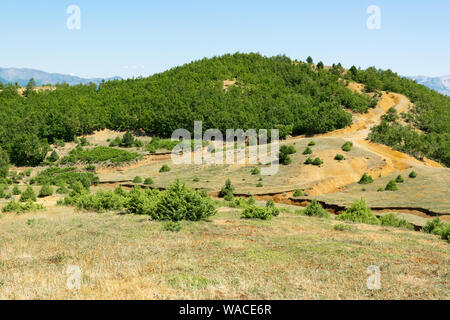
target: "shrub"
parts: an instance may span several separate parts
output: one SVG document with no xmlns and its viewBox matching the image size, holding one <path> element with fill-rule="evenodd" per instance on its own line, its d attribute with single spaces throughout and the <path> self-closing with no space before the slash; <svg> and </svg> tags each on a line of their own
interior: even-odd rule
<svg viewBox="0 0 450 320">
<path fill-rule="evenodd" d="M 378 187 L 377 192 L 383 192 L 386 190 L 383 188 L 379 188 Z"/>
<path fill-rule="evenodd" d="M 295 154 L 297 152 L 294 146 L 292 145 L 288 146 L 284 145 L 280 147 L 280 152 L 283 153 L 290 155 Z"/>
<path fill-rule="evenodd" d="M 404 180 L 402 176 L 400 175 L 396 178 L 395 182 L 396 180 L 396 183 L 404 183 Z"/>
<path fill-rule="evenodd" d="M 373 178 L 371 178 L 373 177 L 367 174 L 368 173 L 364 173 L 359 182 L 359 184 L 370 184 L 374 182 Z"/>
<path fill-rule="evenodd" d="M 80 140 L 80 145 L 83 146 L 87 146 L 91 144 L 88 142 L 86 137 L 81 137 Z"/>
<path fill-rule="evenodd" d="M 74 164 L 78 162 L 87 163 L 100 163 L 110 161 L 111 163 L 118 164 L 131 161 L 136 159 L 139 155 L 138 153 L 106 147 L 99 146 L 94 148 L 85 150 L 75 149 L 71 151 L 69 156 L 63 157 L 60 164 Z"/>
<path fill-rule="evenodd" d="M 363 199 L 361 199 L 356 201 L 343 213 L 336 218 L 339 220 L 346 221 L 350 221 L 354 222 L 371 224 L 378 225 L 379 221 L 378 219 L 372 212 Z"/>
<path fill-rule="evenodd" d="M 172 170 L 171 169 L 167 164 L 164 164 L 161 168 L 159 172 L 162 173 L 168 172 Z"/>
<path fill-rule="evenodd" d="M 347 142 L 342 146 L 342 150 L 346 152 L 350 152 L 353 146 L 353 143 L 351 142 Z"/>
<path fill-rule="evenodd" d="M 78 207 L 76 208 L 81 209 L 98 212 L 104 212 L 112 210 L 121 210 L 124 206 L 125 198 L 112 191 L 99 190 L 96 194 L 90 194 L 84 191 L 78 192 L 76 193 L 72 192 L 69 196 L 64 199 L 63 204 Z"/>
<path fill-rule="evenodd" d="M 405 219 L 401 219 L 392 214 L 393 213 L 382 216 L 380 219 L 379 218 L 381 225 L 401 228 L 405 228 L 409 230 L 414 230 L 414 226 L 406 221 Z"/>
<path fill-rule="evenodd" d="M 135 139 L 131 132 L 127 131 L 124 135 L 121 142 L 120 146 L 125 148 L 129 148 L 133 146 L 135 141 Z"/>
<path fill-rule="evenodd" d="M 48 159 L 51 162 L 57 162 L 55 161 L 59 160 L 59 156 L 57 152 L 54 149 Z"/>
<path fill-rule="evenodd" d="M 312 165 L 314 161 L 313 160 L 313 159 L 309 157 L 309 158 L 306 159 L 304 163 L 304 164 L 308 165 Z"/>
<path fill-rule="evenodd" d="M 37 198 L 35 193 L 31 187 L 32 186 L 28 186 L 24 192 L 22 194 L 20 198 L 20 202 L 26 202 L 30 200 L 32 201 L 36 201 Z"/>
<path fill-rule="evenodd" d="M 386 191 L 397 191 L 398 189 L 397 185 L 395 180 L 392 180 L 386 185 L 385 190 Z"/>
<path fill-rule="evenodd" d="M 295 189 L 293 196 L 296 197 L 302 197 L 303 195 L 303 191 L 301 189 L 297 189 L 296 191 Z"/>
<path fill-rule="evenodd" d="M 37 204 L 35 203 L 31 200 L 25 201 L 27 202 L 23 204 L 14 200 L 11 200 L 7 205 L 2 208 L 2 212 L 6 213 L 9 212 L 23 213 L 28 212 L 40 210 L 41 210 L 45 209 L 43 205 Z"/>
<path fill-rule="evenodd" d="M 137 176 L 133 179 L 133 183 L 135 183 L 139 184 L 143 182 L 143 179 L 139 176 Z"/>
<path fill-rule="evenodd" d="M 120 144 L 121 146 L 122 140 L 118 135 L 114 140 L 110 142 L 109 147 L 118 147 Z"/>
<path fill-rule="evenodd" d="M 316 145 L 315 141 L 310 141 L 308 144 L 308 146 L 315 146 Z"/>
<path fill-rule="evenodd" d="M 330 218 L 330 215 L 328 211 L 324 209 L 320 203 L 316 200 L 313 200 L 310 205 L 307 206 L 305 210 L 303 210 L 303 214 L 307 216 L 319 217 L 324 218 Z"/>
<path fill-rule="evenodd" d="M 271 215 L 275 217 L 279 216 L 280 212 L 280 209 L 277 208 L 273 199 L 271 199 L 267 202 L 266 206 L 266 210 L 267 209 L 271 210 Z"/>
<path fill-rule="evenodd" d="M 272 217 L 272 210 L 269 208 L 260 207 L 253 205 L 250 206 L 244 209 L 241 216 L 244 219 L 253 219 L 270 220 Z"/>
<path fill-rule="evenodd" d="M 58 189 L 56 191 L 57 194 L 68 194 L 70 192 L 68 188 L 65 186 L 60 186 L 62 187 L 58 187 Z"/>
<path fill-rule="evenodd" d="M 256 187 L 258 188 L 262 188 L 263 186 L 263 184 L 261 182 L 257 184 Z"/>
<path fill-rule="evenodd" d="M 337 224 L 333 226 L 334 230 L 339 231 L 355 231 L 355 229 L 351 226 L 347 224 Z"/>
<path fill-rule="evenodd" d="M 443 240 L 445 240 L 450 241 L 450 223 L 445 223 L 441 221 L 439 217 L 438 217 L 427 223 L 423 230 L 424 232 L 440 236 Z"/>
<path fill-rule="evenodd" d="M 96 170 L 96 166 L 94 165 L 89 165 L 85 167 L 85 170 L 91 172 L 95 172 Z"/>
<path fill-rule="evenodd" d="M 33 170 L 30 169 L 28 169 L 24 171 L 25 176 L 30 177 L 31 175 L 31 171 Z"/>
<path fill-rule="evenodd" d="M 53 190 L 51 186 L 49 185 L 43 185 L 41 188 L 41 189 L 38 196 L 41 198 L 46 197 L 53 195 Z"/>
<path fill-rule="evenodd" d="M 323 163 L 323 161 L 319 158 L 315 158 L 312 163 L 314 166 L 321 166 Z"/>
<path fill-rule="evenodd" d="M 165 220 L 178 221 L 182 220 L 197 221 L 204 220 L 217 213 L 212 199 L 202 192 L 198 192 L 190 188 L 189 188 L 177 181 L 173 184 L 165 191 L 161 195 L 155 209 L 153 217 L 158 220 Z"/>
<path fill-rule="evenodd" d="M 154 184 L 154 180 L 153 182 L 152 178 L 147 178 L 144 180 L 144 184 L 147 185 L 152 185 Z"/>
<path fill-rule="evenodd" d="M 251 174 L 254 175 L 259 175 L 260 173 L 260 169 L 256 167 L 252 169 Z"/>
<path fill-rule="evenodd" d="M 414 179 L 417 177 L 417 173 L 414 171 L 413 171 L 409 174 L 409 178 Z"/>
<path fill-rule="evenodd" d="M 231 201 L 233 200 L 235 188 L 234 188 L 230 179 L 227 179 L 219 194 L 219 197 L 223 198 L 227 201 Z"/>
<path fill-rule="evenodd" d="M 303 155 L 309 155 L 313 153 L 312 149 L 309 147 L 308 147 L 304 150 Z"/>
<path fill-rule="evenodd" d="M 163 228 L 166 231 L 175 232 L 179 232 L 181 230 L 182 226 L 180 222 L 179 222 L 169 221 L 171 222 L 164 223 Z"/>
<path fill-rule="evenodd" d="M 290 154 L 285 153 L 280 151 L 279 156 L 279 163 L 283 165 L 288 165 L 292 163 L 292 161 L 289 155 Z"/>
<path fill-rule="evenodd" d="M 334 159 L 334 160 L 341 161 L 345 160 L 345 159 L 344 155 L 340 154 L 337 154 Z"/>
<path fill-rule="evenodd" d="M 200 178 L 198 177 L 194 177 L 193 182 L 200 182 Z"/>
<path fill-rule="evenodd" d="M 16 184 L 13 188 L 12 193 L 14 195 L 21 195 L 21 192 L 17 185 Z"/>
</svg>

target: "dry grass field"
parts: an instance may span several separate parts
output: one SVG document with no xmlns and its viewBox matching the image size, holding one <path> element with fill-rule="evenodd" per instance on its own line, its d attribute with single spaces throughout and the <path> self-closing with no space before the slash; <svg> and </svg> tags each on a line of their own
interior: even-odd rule
<svg viewBox="0 0 450 320">
<path fill-rule="evenodd" d="M 427 234 L 386 227 L 352 224 L 350 231 L 338 231 L 333 228 L 337 221 L 300 216 L 292 208 L 269 222 L 241 220 L 239 210 L 223 208 L 209 221 L 196 223 L 184 222 L 180 233 L 164 231 L 161 223 L 152 221 L 144 216 L 84 213 L 65 207 L 58 207 L 42 212 L 17 216 L 8 214 L 0 218 L 0 299 L 399 299 L 450 299 L 449 271 L 450 253 L 446 242 Z M 366 269 L 373 264 L 381 268 L 381 290 L 368 290 Z M 82 269 L 81 290 L 69 290 L 66 284 L 69 277 L 66 270 L 73 265 Z"/>
</svg>

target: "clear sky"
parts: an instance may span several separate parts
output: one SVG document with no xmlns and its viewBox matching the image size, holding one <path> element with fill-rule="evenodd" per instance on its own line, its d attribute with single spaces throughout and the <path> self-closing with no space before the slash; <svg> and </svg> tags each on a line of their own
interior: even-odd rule
<svg viewBox="0 0 450 320">
<path fill-rule="evenodd" d="M 38 0 L 22 0 L 18 1 L 0 1 L 0 26 L 1 30 L 0 67 L 29 67 L 51 72 L 73 74 L 84 77 L 105 77 L 117 75 L 124 77 L 145 76 L 204 57 L 237 52 L 258 52 L 265 55 L 285 54 L 292 58 L 303 60 L 310 54 L 316 61 L 321 60 L 326 64 L 340 62 L 347 67 L 354 65 L 365 68 L 373 65 L 385 69 L 389 68 L 403 75 L 423 75 L 434 76 L 450 74 L 450 0 L 291 0 L 229 0 L 225 1 L 209 0 Z M 366 12 L 369 5 L 378 5 L 381 10 L 381 30 L 369 30 L 365 24 L 369 16 Z M 69 16 L 66 12 L 69 5 L 78 5 L 81 11 L 81 30 L 68 30 L 66 23 Z"/>
</svg>

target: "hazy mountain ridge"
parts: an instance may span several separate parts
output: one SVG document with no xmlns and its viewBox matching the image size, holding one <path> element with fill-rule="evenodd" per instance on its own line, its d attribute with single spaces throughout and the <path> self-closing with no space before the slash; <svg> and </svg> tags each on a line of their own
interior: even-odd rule
<svg viewBox="0 0 450 320">
<path fill-rule="evenodd" d="M 408 77 L 411 79 L 416 81 L 417 83 L 422 84 L 428 87 L 429 88 L 439 92 L 440 93 L 450 96 L 450 75 L 446 75 L 448 76 L 435 77 L 419 76 Z"/>
<path fill-rule="evenodd" d="M 5 83 L 17 83 L 22 86 L 26 86 L 26 85 L 31 78 L 35 79 L 37 85 L 41 85 L 48 84 L 54 85 L 57 83 L 68 83 L 69 85 L 86 84 L 92 82 L 98 84 L 102 82 L 102 80 L 108 81 L 109 80 L 121 79 L 121 77 L 101 78 L 82 78 L 77 76 L 55 73 L 49 73 L 39 70 L 27 68 L 0 68 L 0 82 Z"/>
</svg>

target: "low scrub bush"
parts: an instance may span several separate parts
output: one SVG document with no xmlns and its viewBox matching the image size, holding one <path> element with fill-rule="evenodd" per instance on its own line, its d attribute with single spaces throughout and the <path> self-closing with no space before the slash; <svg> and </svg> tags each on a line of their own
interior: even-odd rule
<svg viewBox="0 0 450 320">
<path fill-rule="evenodd" d="M 395 180 L 392 180 L 386 185 L 385 190 L 386 191 L 397 191 L 398 189 L 397 185 Z"/>
<path fill-rule="evenodd" d="M 305 210 L 303 210 L 303 214 L 307 216 L 313 217 L 330 218 L 330 215 L 328 211 L 324 209 L 320 203 L 316 200 L 313 200 L 310 205 L 307 206 Z"/>
<path fill-rule="evenodd" d="M 34 191 L 31 187 L 32 186 L 28 186 L 24 192 L 22 194 L 20 198 L 20 202 L 26 202 L 30 200 L 32 201 L 36 201 L 37 199 L 36 195 Z"/>
<path fill-rule="evenodd" d="M 153 185 L 154 183 L 153 179 L 151 178 L 147 178 L 144 180 L 144 184 L 147 185 Z"/>
<path fill-rule="evenodd" d="M 367 174 L 368 173 L 364 173 L 359 182 L 359 184 L 370 184 L 374 182 L 373 178 L 371 178 L 373 177 Z"/>
<path fill-rule="evenodd" d="M 414 230 L 414 226 L 413 225 L 409 223 L 404 219 L 399 218 L 393 214 L 388 214 L 383 216 L 379 219 L 382 226 L 388 226 L 400 228 L 404 228 L 410 230 Z"/>
<path fill-rule="evenodd" d="M 235 189 L 230 179 L 227 179 L 219 194 L 219 197 L 223 198 L 227 201 L 232 201 L 234 197 L 234 193 Z"/>
<path fill-rule="evenodd" d="M 42 205 L 34 203 L 32 200 L 29 200 L 24 203 L 21 203 L 14 200 L 11 200 L 7 205 L 2 208 L 2 212 L 5 213 L 11 212 L 22 213 L 36 211 L 45 209 L 46 208 Z"/>
<path fill-rule="evenodd" d="M 164 164 L 160 169 L 160 171 L 158 172 L 163 173 L 171 171 L 171 169 L 167 164 Z"/>
<path fill-rule="evenodd" d="M 135 183 L 139 184 L 143 182 L 143 179 L 139 176 L 137 176 L 133 179 L 133 183 Z"/>
<path fill-rule="evenodd" d="M 356 201 L 343 213 L 337 217 L 338 220 L 369 224 L 378 225 L 380 222 L 376 216 L 372 212 L 363 199 L 361 199 Z"/>
<path fill-rule="evenodd" d="M 308 146 L 315 146 L 316 145 L 315 141 L 310 141 L 308 144 Z"/>
<path fill-rule="evenodd" d="M 400 175 L 396 178 L 395 182 L 396 180 L 396 183 L 404 183 L 404 180 L 402 176 Z"/>
<path fill-rule="evenodd" d="M 301 189 L 297 189 L 296 191 L 295 189 L 293 196 L 296 197 L 302 197 L 303 195 L 303 191 Z"/>
<path fill-rule="evenodd" d="M 163 228 L 165 231 L 174 232 L 179 232 L 181 230 L 182 226 L 180 222 L 179 221 L 177 222 L 172 221 L 164 223 Z"/>
<path fill-rule="evenodd" d="M 345 159 L 344 155 L 340 154 L 337 154 L 334 159 L 334 160 L 341 161 L 345 160 Z"/>
<path fill-rule="evenodd" d="M 304 150 L 303 155 L 311 155 L 313 152 L 311 148 L 309 147 L 308 147 Z"/>
<path fill-rule="evenodd" d="M 260 169 L 256 167 L 252 169 L 251 174 L 254 175 L 259 175 L 260 173 Z"/>
<path fill-rule="evenodd" d="M 99 146 L 92 149 L 83 150 L 73 149 L 70 153 L 70 155 L 65 157 L 61 160 L 61 164 L 74 164 L 78 162 L 87 163 L 95 163 L 110 162 L 114 164 L 118 164 L 131 161 L 136 159 L 139 155 L 138 153 L 106 147 Z"/>
<path fill-rule="evenodd" d="M 347 142 L 342 146 L 342 150 L 346 152 L 350 152 L 353 146 L 353 143 L 351 142 Z"/>
<path fill-rule="evenodd" d="M 264 207 L 260 207 L 253 205 L 250 206 L 244 209 L 241 216 L 244 219 L 253 219 L 268 220 L 272 219 L 273 215 L 272 214 L 272 210 L 268 208 Z"/>
<path fill-rule="evenodd" d="M 320 158 L 315 158 L 312 163 L 312 165 L 316 166 L 320 166 L 324 163 L 323 162 Z"/>
<path fill-rule="evenodd" d="M 351 226 L 347 224 L 337 224 L 333 226 L 334 230 L 339 231 L 348 231 L 352 232 L 356 229 Z"/>
<path fill-rule="evenodd" d="M 314 160 L 313 159 L 309 157 L 309 158 L 306 159 L 304 163 L 306 165 L 312 165 Z"/>
<path fill-rule="evenodd" d="M 41 188 L 39 193 L 38 196 L 39 197 L 41 198 L 46 197 L 53 195 L 53 188 L 49 185 L 43 185 Z"/>
<path fill-rule="evenodd" d="M 16 184 L 13 188 L 12 193 L 14 195 L 21 195 L 21 192 L 17 185 Z"/>
<path fill-rule="evenodd" d="M 423 230 L 424 232 L 440 236 L 442 238 L 441 239 L 445 240 L 450 241 L 450 223 L 446 223 L 441 221 L 439 217 L 438 217 L 427 223 Z"/>
<path fill-rule="evenodd" d="M 413 179 L 417 178 L 417 173 L 414 171 L 413 171 L 409 174 L 409 178 Z"/>
</svg>

